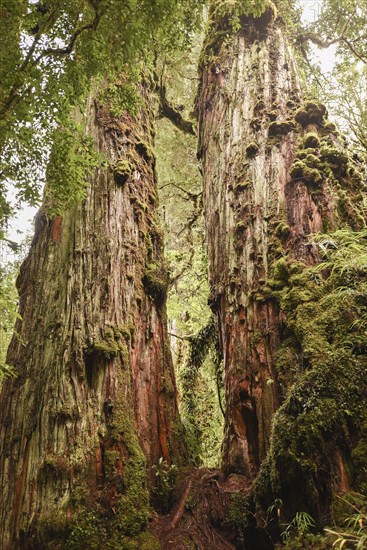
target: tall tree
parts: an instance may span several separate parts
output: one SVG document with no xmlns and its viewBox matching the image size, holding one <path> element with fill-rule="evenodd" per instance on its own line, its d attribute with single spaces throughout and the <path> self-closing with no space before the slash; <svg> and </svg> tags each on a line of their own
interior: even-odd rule
<svg viewBox="0 0 367 550">
<path fill-rule="evenodd" d="M 292 520 L 297 512 L 308 512 L 322 525 L 331 515 L 335 492 L 366 488 L 366 343 L 367 314 L 366 289 L 365 171 L 361 158 L 349 154 L 335 126 L 327 118 L 326 106 L 305 96 L 284 20 L 290 2 L 214 0 L 210 4 L 208 30 L 200 63 L 199 116 L 199 153 L 203 175 L 212 308 L 219 321 L 226 401 L 222 472 L 195 471 L 186 484 L 176 510 L 159 524 L 166 547 L 185 548 L 192 542 L 204 548 L 273 547 L 255 531 L 253 502 L 272 511 L 283 502 L 285 519 Z M 5 381 L 0 420 L 3 449 L 0 465 L 3 494 L 0 511 L 4 527 L 4 548 L 58 547 L 70 549 L 130 546 L 144 547 L 139 534 L 149 514 L 147 466 L 155 466 L 155 477 L 166 476 L 172 459 L 179 463 L 183 453 L 174 381 L 165 325 L 165 297 L 169 278 L 162 257 L 162 235 L 157 222 L 151 98 L 148 84 L 141 84 L 131 112 L 116 112 L 123 91 L 129 90 L 120 74 L 106 93 L 90 99 L 86 113 L 88 142 L 71 142 L 72 127 L 59 127 L 64 139 L 55 139 L 49 172 L 51 189 L 64 150 L 79 178 L 84 150 L 91 171 L 97 162 L 89 147 L 93 141 L 109 166 L 99 167 L 81 202 L 63 214 L 57 203 L 65 188 L 57 186 L 40 213 L 33 246 L 19 277 L 22 316 L 7 359 L 19 371 L 18 379 Z M 172 117 L 176 126 L 191 134 L 195 131 L 167 102 L 166 89 L 156 81 L 163 115 Z M 197 368 L 214 332 L 211 324 L 192 343 L 192 365 Z M 197 378 L 193 377 L 186 386 L 191 392 Z M 73 118 L 83 118 L 75 108 Z"/>
<path fill-rule="evenodd" d="M 212 307 L 219 315 L 225 364 L 227 409 L 224 460 L 227 469 L 255 476 L 268 447 L 272 415 L 280 404 L 274 362 L 274 351 L 278 345 L 281 320 L 277 304 L 261 295 L 275 251 L 269 242 L 269 225 L 281 221 L 285 213 L 285 189 L 295 147 L 292 119 L 292 110 L 300 95 L 293 58 L 282 28 L 275 20 L 275 6 L 259 6 L 259 12 L 254 14 L 249 3 L 234 5 L 214 1 L 211 12 L 211 26 L 202 61 L 202 80 L 199 101 L 200 140 L 199 149 L 203 164 L 207 227 L 210 256 L 210 278 Z"/>
<path fill-rule="evenodd" d="M 66 545 L 72 548 L 99 547 L 103 542 L 120 547 L 124 537 L 137 534 L 147 521 L 149 509 L 148 480 L 153 481 L 150 467 L 161 459 L 165 465 L 183 460 L 183 444 L 180 438 L 175 385 L 165 325 L 165 298 L 169 278 L 162 257 L 163 240 L 157 216 L 157 198 L 153 136 L 153 96 L 149 77 L 157 51 L 170 51 L 189 42 L 201 5 L 196 2 L 102 2 L 44 2 L 36 4 L 9 2 L 1 13 L 1 25 L 15 31 L 4 35 L 8 45 L 0 98 L 3 121 L 1 126 L 2 178 L 16 180 L 20 199 L 37 202 L 45 163 L 47 180 L 44 204 L 37 218 L 35 238 L 18 280 L 21 318 L 7 358 L 18 376 L 2 387 L 2 427 L 1 488 L 2 545 L 6 548 Z M 4 198 L 2 216 L 10 213 Z M 166 110 L 176 111 L 165 101 Z"/>
<path fill-rule="evenodd" d="M 331 309 L 330 289 L 323 282 L 328 273 L 320 269 L 318 276 L 308 269 L 320 260 L 320 251 L 310 235 L 344 226 L 350 231 L 366 227 L 363 212 L 364 175 L 361 161 L 342 152 L 343 145 L 322 104 L 304 99 L 303 87 L 288 40 L 283 17 L 284 4 L 279 3 L 279 12 L 272 2 L 234 2 L 214 1 L 211 5 L 209 29 L 201 61 L 201 81 L 198 101 L 199 123 L 199 153 L 203 168 L 212 309 L 218 314 L 224 359 L 226 414 L 223 459 L 225 471 L 245 474 L 254 480 L 268 455 L 258 483 L 259 492 L 262 482 L 267 487 L 268 499 L 282 497 L 290 514 L 306 509 L 318 518 L 330 510 L 333 491 L 359 485 L 351 471 L 353 449 L 363 437 L 363 415 L 356 407 L 340 414 L 340 385 L 343 381 L 350 400 L 363 399 L 365 383 L 361 375 L 365 366 L 361 348 L 356 346 L 351 354 L 346 342 L 353 319 L 347 313 L 348 307 L 342 300 Z M 300 443 L 299 432 L 314 423 L 318 414 L 317 432 L 318 446 L 310 440 Z M 323 373 L 335 363 L 339 365 L 338 375 L 329 379 L 330 386 L 326 387 Z M 341 330 L 327 341 L 325 324 L 331 332 L 336 321 Z M 349 378 L 351 370 L 361 382 L 357 392 Z M 286 396 L 286 401 L 273 424 L 274 414 Z M 322 291 L 327 312 L 322 316 Z M 309 383 L 313 385 L 314 399 L 310 399 Z M 299 296 L 301 281 L 307 291 Z M 315 312 L 319 321 L 311 324 Z M 322 355 L 322 341 L 328 356 Z"/>
<path fill-rule="evenodd" d="M 91 100 L 86 112 L 88 132 L 109 165 L 99 169 L 91 182 L 86 199 L 64 214 L 50 219 L 44 207 L 38 214 L 35 235 L 29 255 L 22 267 L 18 281 L 21 319 L 8 353 L 8 362 L 16 368 L 17 378 L 5 381 L 1 396 L 1 497 L 2 549 L 51 547 L 69 539 L 71 548 L 99 548 L 104 540 L 119 547 L 124 536 L 136 535 L 146 523 L 149 509 L 147 469 L 160 460 L 180 462 L 181 444 L 177 438 L 180 427 L 177 414 L 176 391 L 165 325 L 165 295 L 168 280 L 162 257 L 162 235 L 156 215 L 157 195 L 152 146 L 153 133 L 149 86 L 142 84 L 140 89 L 143 106 L 135 118 L 127 113 L 117 116 L 111 115 L 110 106 Z"/>
</svg>

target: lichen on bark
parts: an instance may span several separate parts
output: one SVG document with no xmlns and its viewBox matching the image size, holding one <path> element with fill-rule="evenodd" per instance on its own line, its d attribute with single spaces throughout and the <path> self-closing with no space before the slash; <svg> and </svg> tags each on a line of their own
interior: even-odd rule
<svg viewBox="0 0 367 550">
<path fill-rule="evenodd" d="M 204 199 L 209 252 L 210 304 L 218 315 L 224 359 L 224 379 L 226 391 L 226 427 L 223 449 L 223 465 L 227 472 L 242 473 L 254 480 L 262 466 L 257 488 L 268 478 L 266 508 L 281 497 L 290 519 L 296 511 L 309 510 L 322 522 L 330 511 L 333 490 L 345 487 L 345 480 L 356 488 L 356 479 L 350 476 L 354 443 L 343 443 L 343 439 L 358 441 L 362 433 L 363 415 L 350 411 L 356 427 L 336 429 L 341 401 L 339 380 L 344 380 L 350 400 L 356 398 L 353 376 L 358 378 L 364 368 L 359 359 L 338 355 L 337 348 L 342 348 L 342 331 L 335 334 L 335 356 L 318 360 L 314 346 L 319 332 L 339 319 L 342 327 L 347 317 L 342 305 L 328 302 L 330 317 L 327 322 L 316 274 L 312 283 L 312 266 L 321 261 L 320 249 L 311 236 L 319 232 L 334 231 L 342 227 L 360 231 L 366 224 L 363 208 L 365 177 L 360 163 L 343 151 L 344 145 L 333 124 L 328 121 L 326 107 L 314 99 L 303 99 L 302 86 L 294 64 L 294 58 L 286 38 L 282 21 L 271 17 L 264 27 L 251 16 L 240 18 L 241 26 L 231 33 L 219 26 L 213 28 L 205 45 L 198 102 L 199 126 L 199 151 L 204 179 Z M 292 395 L 308 394 L 314 388 L 317 395 L 308 416 L 288 411 Z M 298 357 L 308 357 L 310 372 L 303 375 L 299 370 Z M 311 422 L 315 427 L 314 440 L 307 448 L 306 434 Z M 319 377 L 329 371 L 330 388 L 326 388 Z M 326 448 L 335 455 L 326 467 Z M 314 468 L 327 469 L 323 479 L 321 471 L 313 478 Z M 331 376 L 334 362 L 339 365 L 338 376 Z M 300 312 L 297 328 L 293 323 L 295 310 Z M 305 447 L 299 448 L 302 433 Z"/>
<path fill-rule="evenodd" d="M 41 544 L 57 545 L 69 537 L 69 548 L 92 548 L 96 530 L 119 543 L 128 536 L 137 535 L 147 522 L 149 511 L 149 488 L 152 484 L 151 467 L 163 456 L 166 461 L 180 463 L 183 453 L 183 441 L 176 438 L 174 429 L 179 424 L 175 384 L 165 325 L 165 288 L 159 288 L 159 305 L 143 283 L 150 265 L 163 266 L 162 238 L 156 220 L 157 199 L 150 90 L 146 83 L 141 83 L 142 108 L 135 118 L 126 111 L 117 117 L 92 97 L 87 107 L 86 125 L 98 151 L 105 156 L 108 166 L 99 168 L 90 182 L 86 198 L 61 216 L 51 220 L 44 206 L 37 215 L 36 232 L 29 255 L 22 266 L 18 282 L 21 316 L 16 329 L 21 338 L 13 338 L 7 360 L 17 368 L 18 378 L 4 382 L 1 395 L 1 492 L 0 516 L 2 525 L 1 546 L 6 550 L 22 547 L 39 548 Z"/>
</svg>

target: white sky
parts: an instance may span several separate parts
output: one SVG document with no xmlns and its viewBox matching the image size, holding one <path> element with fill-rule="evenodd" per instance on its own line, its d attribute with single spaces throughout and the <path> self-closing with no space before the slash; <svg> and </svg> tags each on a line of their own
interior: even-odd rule
<svg viewBox="0 0 367 550">
<path fill-rule="evenodd" d="M 315 46 L 310 47 L 313 55 L 312 60 L 313 61 L 320 64 L 322 69 L 323 74 L 328 74 L 332 69 L 336 60 L 336 45 L 333 45 L 323 51 Z M 303 18 L 306 23 L 312 23 L 318 19 L 322 11 L 323 1 L 321 0 L 297 0 L 299 5 L 303 8 Z"/>
<path fill-rule="evenodd" d="M 9 226 L 7 233 L 8 238 L 13 241 L 19 243 L 26 235 L 32 228 L 33 219 L 38 209 L 39 208 L 34 207 L 26 206 L 20 210 L 15 218 L 13 218 Z"/>
</svg>

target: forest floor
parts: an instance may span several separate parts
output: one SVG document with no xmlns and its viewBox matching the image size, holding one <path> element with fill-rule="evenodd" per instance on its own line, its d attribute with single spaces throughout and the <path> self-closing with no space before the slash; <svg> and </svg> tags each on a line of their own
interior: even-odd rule
<svg viewBox="0 0 367 550">
<path fill-rule="evenodd" d="M 270 550 L 274 548 L 269 536 L 263 530 L 259 530 L 248 525 L 247 521 L 248 509 L 247 505 L 250 493 L 251 485 L 250 481 L 244 476 L 233 474 L 226 476 L 221 470 L 203 468 L 186 470 L 175 486 L 172 499 L 173 505 L 170 512 L 165 515 L 157 517 L 150 526 L 150 530 L 159 540 L 164 550 L 190 550 L 194 548 L 198 550 Z"/>
</svg>

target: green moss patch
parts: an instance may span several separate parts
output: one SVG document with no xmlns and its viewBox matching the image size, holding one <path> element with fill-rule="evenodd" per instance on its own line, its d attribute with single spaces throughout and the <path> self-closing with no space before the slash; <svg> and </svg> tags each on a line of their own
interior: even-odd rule
<svg viewBox="0 0 367 550">
<path fill-rule="evenodd" d="M 124 185 L 128 180 L 131 175 L 133 174 L 134 170 L 134 165 L 127 160 L 119 160 L 114 167 L 114 177 L 116 184 L 120 185 Z"/>
<path fill-rule="evenodd" d="M 119 348 L 116 342 L 112 340 L 98 340 L 94 342 L 92 349 L 95 353 L 109 360 L 117 356 L 119 352 Z"/>
<path fill-rule="evenodd" d="M 249 525 L 250 518 L 252 510 L 250 508 L 249 497 L 239 492 L 230 494 L 229 504 L 226 518 L 224 524 L 225 527 L 230 529 L 231 533 L 233 533 L 241 544 L 245 544 L 245 535 L 246 529 Z"/>
<path fill-rule="evenodd" d="M 312 149 L 316 149 L 320 147 L 320 139 L 318 135 L 314 132 L 308 132 L 303 138 L 303 140 L 302 145 L 304 149 L 308 149 L 308 148 Z"/>
<path fill-rule="evenodd" d="M 141 534 L 140 536 L 135 537 L 125 538 L 121 546 L 121 550 L 160 550 L 161 546 L 157 538 L 151 533 L 146 532 Z"/>
<path fill-rule="evenodd" d="M 347 223 L 354 229 L 358 230 L 366 226 L 366 221 L 362 213 L 363 204 L 365 172 L 361 162 L 347 153 L 336 136 L 330 134 L 320 138 L 316 132 L 308 132 L 299 141 L 299 146 L 295 153 L 295 160 L 289 171 L 293 182 L 302 181 L 308 186 L 313 200 L 320 207 L 321 213 L 325 204 L 324 195 L 325 191 L 331 192 L 336 198 L 336 203 L 334 223 Z M 323 230 L 328 230 L 331 221 L 329 217 L 323 215 Z M 320 129 L 320 135 L 324 133 L 326 121 Z"/>
<path fill-rule="evenodd" d="M 326 121 L 323 126 L 323 130 L 328 133 L 339 135 L 339 133 L 335 124 L 330 121 Z"/>
<path fill-rule="evenodd" d="M 139 155 L 141 155 L 147 162 L 151 162 L 154 158 L 154 152 L 152 148 L 148 143 L 143 140 L 139 140 L 135 143 L 135 147 Z"/>
<path fill-rule="evenodd" d="M 104 471 L 104 472 L 106 479 L 110 480 L 114 477 L 116 470 L 116 463 L 121 460 L 121 456 L 119 452 L 115 450 L 106 450 L 103 457 Z"/>
<path fill-rule="evenodd" d="M 223 46 L 225 46 L 233 35 L 246 29 L 248 38 L 250 37 L 249 28 L 251 28 L 251 36 L 258 37 L 265 36 L 267 28 L 273 23 L 277 16 L 277 9 L 274 3 L 270 0 L 259 0 L 255 2 L 248 0 L 216 0 L 211 3 L 209 14 L 209 29 L 204 42 L 199 62 L 199 67 L 203 68 L 217 59 Z"/>
<path fill-rule="evenodd" d="M 350 157 L 345 152 L 334 146 L 323 145 L 321 149 L 321 158 L 326 161 L 335 166 L 343 167 L 342 166 L 346 167 L 350 161 Z"/>
<path fill-rule="evenodd" d="M 290 235 L 290 229 L 288 225 L 285 221 L 280 221 L 282 222 L 279 222 L 275 229 L 275 234 L 282 242 L 286 240 Z"/>
<path fill-rule="evenodd" d="M 109 361 L 118 356 L 121 355 L 125 357 L 128 350 L 124 338 L 124 334 L 121 332 L 119 327 L 107 327 L 105 330 L 103 339 L 95 339 L 93 343 L 89 345 L 86 351 L 86 356 L 95 356 L 97 359 L 102 358 Z"/>
<path fill-rule="evenodd" d="M 282 136 L 287 134 L 295 129 L 295 127 L 294 123 L 290 121 L 287 121 L 279 122 L 274 121 L 270 123 L 268 133 L 269 137 Z"/>
<path fill-rule="evenodd" d="M 165 302 L 166 298 L 167 291 L 169 283 L 169 273 L 166 267 L 163 262 L 159 263 L 151 263 L 147 264 L 143 277 L 143 283 L 149 295 L 153 298 L 157 305 L 161 305 Z"/>
<path fill-rule="evenodd" d="M 107 540 L 107 532 L 100 517 L 94 512 L 83 512 L 78 515 L 77 520 L 69 536 L 65 546 L 65 550 L 83 550 L 87 548 L 91 550 L 98 550 L 101 548 L 101 544 L 106 546 Z"/>
<path fill-rule="evenodd" d="M 316 239 L 322 244 L 323 263 L 310 267 L 283 258 L 272 264 L 272 279 L 268 281 L 272 298 L 277 300 L 286 318 L 283 342 L 277 353 L 276 365 L 286 398 L 274 417 L 269 454 L 256 483 L 255 496 L 259 504 L 266 509 L 276 498 L 283 500 L 285 520 L 291 521 L 297 511 L 306 511 L 319 520 L 331 512 L 335 480 L 340 467 L 337 457 L 342 456 L 351 487 L 361 492 L 366 489 L 367 455 L 366 437 L 367 431 L 367 359 L 365 333 L 367 326 L 367 272 L 363 258 L 367 252 L 367 236 L 365 230 L 359 233 L 345 229 Z"/>
<path fill-rule="evenodd" d="M 355 475 L 358 482 L 360 493 L 367 495 L 367 421 L 362 424 L 360 431 L 361 436 L 358 443 L 352 452 L 352 457 L 353 463 L 355 467 Z"/>
<path fill-rule="evenodd" d="M 292 166 L 290 172 L 293 181 L 297 181 L 301 180 L 308 184 L 313 184 L 318 185 L 322 183 L 323 179 L 322 173 L 316 168 L 310 167 L 305 161 L 297 160 Z"/>
<path fill-rule="evenodd" d="M 295 120 L 303 127 L 313 124 L 320 126 L 322 126 L 327 115 L 327 111 L 325 105 L 317 101 L 308 101 L 295 112 Z"/>
</svg>

